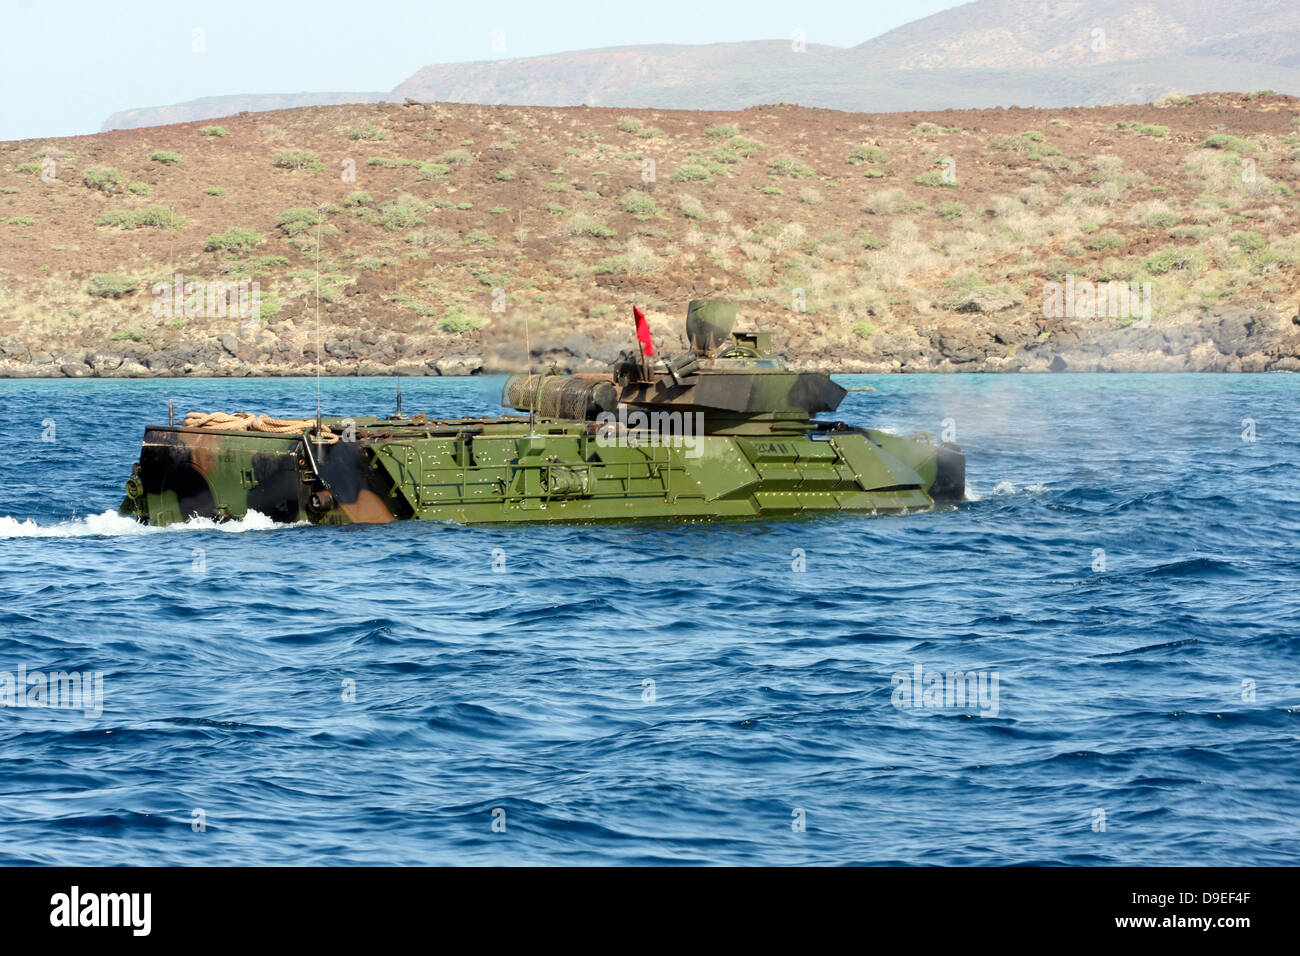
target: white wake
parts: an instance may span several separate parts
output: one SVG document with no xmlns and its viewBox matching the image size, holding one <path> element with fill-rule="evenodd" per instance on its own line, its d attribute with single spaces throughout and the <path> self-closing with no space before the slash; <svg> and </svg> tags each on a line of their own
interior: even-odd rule
<svg viewBox="0 0 1300 956">
<path fill-rule="evenodd" d="M 50 525 L 42 525 L 29 518 L 20 520 L 10 516 L 0 516 L 0 539 L 29 538 L 115 537 L 180 531 L 207 530 L 234 533 L 292 527 L 297 525 L 277 523 L 267 516 L 252 510 L 241 519 L 218 522 L 211 519 L 195 517 L 182 523 L 158 527 L 145 525 L 131 517 L 109 510 L 100 514 L 67 520 Z"/>
</svg>

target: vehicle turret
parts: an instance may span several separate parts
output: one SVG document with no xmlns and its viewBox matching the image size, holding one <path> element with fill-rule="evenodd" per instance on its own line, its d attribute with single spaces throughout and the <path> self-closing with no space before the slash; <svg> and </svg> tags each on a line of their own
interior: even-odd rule
<svg viewBox="0 0 1300 956">
<path fill-rule="evenodd" d="M 689 350 L 664 360 L 644 360 L 638 355 L 624 352 L 607 375 L 550 376 L 525 374 L 510 376 L 503 391 L 503 405 L 544 417 L 595 419 L 603 412 L 613 412 L 619 404 L 641 409 L 705 413 L 709 432 L 760 430 L 764 427 L 806 427 L 814 414 L 836 410 L 847 392 L 823 373 L 791 371 L 771 349 L 770 332 L 734 329 L 739 305 L 721 300 L 693 300 L 687 308 L 686 329 Z"/>
</svg>

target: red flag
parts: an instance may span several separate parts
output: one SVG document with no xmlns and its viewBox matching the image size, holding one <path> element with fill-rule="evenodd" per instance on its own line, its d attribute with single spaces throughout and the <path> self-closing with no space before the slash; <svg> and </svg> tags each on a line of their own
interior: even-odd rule
<svg viewBox="0 0 1300 956">
<path fill-rule="evenodd" d="M 634 305 L 633 309 L 636 325 L 636 336 L 643 348 L 644 357 L 650 358 L 654 356 L 654 346 L 646 317 L 642 311 Z"/>
</svg>

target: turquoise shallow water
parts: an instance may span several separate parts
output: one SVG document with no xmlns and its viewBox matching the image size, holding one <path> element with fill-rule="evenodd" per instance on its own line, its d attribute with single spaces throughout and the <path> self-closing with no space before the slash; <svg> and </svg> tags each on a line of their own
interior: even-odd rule
<svg viewBox="0 0 1300 956">
<path fill-rule="evenodd" d="M 843 376 L 878 391 L 851 393 L 837 415 L 849 422 L 939 433 L 948 418 L 967 453 L 971 502 L 925 515 L 764 523 L 483 529 L 413 523 L 361 528 L 276 527 L 260 521 L 146 530 L 114 515 L 145 421 L 165 420 L 169 387 L 178 408 L 313 413 L 313 380 L 0 381 L 8 452 L 0 460 L 0 673 L 63 671 L 103 675 L 102 711 L 10 706 L 0 709 L 0 863 L 1054 863 L 1231 864 L 1300 862 L 1295 786 L 1300 774 L 1300 483 L 1300 379 L 1294 376 L 1064 376 Z M 406 409 L 446 415 L 499 412 L 495 379 L 403 379 Z M 393 408 L 392 380 L 325 380 L 326 413 L 385 414 Z M 922 683 L 952 671 L 982 675 L 985 698 L 963 708 L 905 694 L 920 666 Z"/>
</svg>

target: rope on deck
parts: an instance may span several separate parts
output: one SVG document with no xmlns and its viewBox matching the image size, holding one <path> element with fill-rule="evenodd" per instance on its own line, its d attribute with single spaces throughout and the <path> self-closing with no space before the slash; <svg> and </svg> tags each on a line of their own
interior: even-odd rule
<svg viewBox="0 0 1300 956">
<path fill-rule="evenodd" d="M 276 434 L 301 434 L 314 428 L 316 419 L 279 419 L 264 415 L 256 415 L 246 412 L 232 414 L 221 412 L 188 412 L 182 425 L 193 428 L 210 428 L 223 430 L 248 431 Z M 321 439 L 326 442 L 334 442 L 340 439 L 328 426 L 323 426 Z"/>
</svg>

